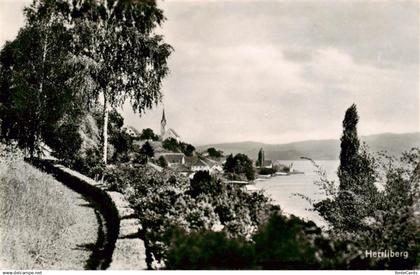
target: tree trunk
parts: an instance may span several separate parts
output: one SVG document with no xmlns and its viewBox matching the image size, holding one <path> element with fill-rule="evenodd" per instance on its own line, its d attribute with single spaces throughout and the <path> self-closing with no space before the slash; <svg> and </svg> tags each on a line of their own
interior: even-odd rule
<svg viewBox="0 0 420 275">
<path fill-rule="evenodd" d="M 103 148 L 103 161 L 106 166 L 107 163 L 107 156 L 108 138 L 108 120 L 109 114 L 107 96 L 106 98 L 106 93 L 104 93 L 104 116 L 103 135 L 103 141 L 104 139 Z"/>
<path fill-rule="evenodd" d="M 47 53 L 48 41 L 49 37 L 48 36 L 48 29 L 51 23 L 51 17 L 50 20 L 47 25 L 47 29 L 45 31 L 46 34 L 42 48 L 42 56 L 41 71 L 41 75 L 40 82 L 37 95 L 37 106 L 36 115 L 35 128 L 33 133 L 32 134 L 33 136 L 30 142 L 30 157 L 33 158 L 35 153 L 35 149 L 38 145 L 40 132 L 41 117 L 42 109 L 43 109 L 41 97 L 43 96 L 43 84 L 45 76 L 45 65 Z"/>
</svg>

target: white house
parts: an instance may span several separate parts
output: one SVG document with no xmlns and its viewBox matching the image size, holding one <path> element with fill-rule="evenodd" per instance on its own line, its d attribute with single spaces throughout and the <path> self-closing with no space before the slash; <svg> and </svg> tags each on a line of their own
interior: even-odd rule
<svg viewBox="0 0 420 275">
<path fill-rule="evenodd" d="M 192 164 L 190 169 L 194 172 L 201 171 L 210 171 L 210 168 L 208 164 L 202 160 L 200 159 L 197 160 L 197 161 Z"/>
<path fill-rule="evenodd" d="M 223 169 L 222 164 L 218 162 L 211 159 L 206 159 L 205 161 L 209 167 L 209 170 L 210 174 L 214 174 L 223 173 Z"/>
<path fill-rule="evenodd" d="M 126 126 L 128 127 L 124 127 L 123 130 L 124 131 L 129 135 L 132 137 L 139 137 L 140 135 L 139 131 L 133 127 L 131 126 Z"/>
<path fill-rule="evenodd" d="M 177 165 L 185 165 L 185 155 L 182 153 L 163 153 L 159 154 L 155 154 L 155 159 L 157 159 L 161 157 L 161 156 L 165 159 L 168 164 L 168 167 L 173 167 Z"/>
</svg>

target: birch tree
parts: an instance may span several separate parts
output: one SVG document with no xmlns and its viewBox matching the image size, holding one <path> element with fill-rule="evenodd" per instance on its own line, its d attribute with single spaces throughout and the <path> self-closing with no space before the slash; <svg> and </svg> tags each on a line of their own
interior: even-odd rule
<svg viewBox="0 0 420 275">
<path fill-rule="evenodd" d="M 154 29 L 162 23 L 164 19 L 162 10 L 158 9 L 155 1 L 147 0 L 101 0 L 95 1 L 80 0 L 72 1 L 71 14 L 75 30 L 75 37 L 78 55 L 95 65 L 93 69 L 87 71 L 96 87 L 91 95 L 90 99 L 96 101 L 102 98 L 104 123 L 103 132 L 103 163 L 107 163 L 108 131 L 108 116 L 111 109 L 122 107 L 125 102 L 129 101 L 134 111 L 141 114 L 161 100 L 162 95 L 160 90 L 162 80 L 168 74 L 167 59 L 171 52 L 171 47 L 163 41 L 163 37 L 155 33 Z"/>
<path fill-rule="evenodd" d="M 67 81 L 71 72 L 67 65 L 71 36 L 63 22 L 63 13 L 57 13 L 56 7 L 52 5 L 40 12 L 34 12 L 37 10 L 35 3 L 32 9 L 26 10 L 27 22 L 13 41 L 6 43 L 0 54 L 1 58 L 0 63 L 0 99 L 1 135 L 7 139 L 17 140 L 19 145 L 28 150 L 31 157 L 40 151 L 39 146 L 46 134 L 52 132 L 52 130 L 68 111 L 74 106 L 74 95 Z"/>
</svg>

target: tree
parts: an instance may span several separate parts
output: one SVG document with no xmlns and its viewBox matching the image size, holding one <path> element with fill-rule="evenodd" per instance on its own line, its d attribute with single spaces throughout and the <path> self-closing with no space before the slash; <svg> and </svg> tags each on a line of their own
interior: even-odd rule
<svg viewBox="0 0 420 275">
<path fill-rule="evenodd" d="M 176 139 L 172 138 L 167 138 L 169 139 L 165 139 L 162 143 L 163 148 L 167 150 L 175 152 L 179 152 L 179 145 Z"/>
<path fill-rule="evenodd" d="M 210 157 L 219 158 L 222 156 L 222 151 L 218 150 L 213 147 L 209 148 L 208 147 L 207 151 Z"/>
<path fill-rule="evenodd" d="M 193 179 L 191 179 L 190 184 L 190 195 L 194 198 L 195 198 L 201 194 L 211 194 L 211 191 L 213 191 L 214 187 L 211 183 L 212 179 L 208 171 L 197 171 L 194 175 Z"/>
<path fill-rule="evenodd" d="M 154 156 L 154 150 L 152 146 L 151 146 L 149 142 L 146 141 L 141 148 L 140 151 L 141 154 L 146 156 L 150 158 Z"/>
<path fill-rule="evenodd" d="M 306 222 L 292 215 L 290 218 L 280 215 L 273 214 L 267 224 L 260 228 L 259 232 L 254 237 L 257 262 L 261 265 L 263 269 L 314 269 L 319 268 L 316 253 L 317 251 L 313 243 L 313 236 L 309 233 L 314 230 L 316 234 L 322 233 L 313 222 Z"/>
<path fill-rule="evenodd" d="M 180 150 L 187 156 L 192 156 L 195 150 L 195 147 L 193 145 L 181 142 L 179 145 L 180 146 Z"/>
<path fill-rule="evenodd" d="M 249 269 L 254 268 L 255 262 L 255 258 L 253 246 L 243 238 L 229 238 L 225 232 L 215 232 L 202 230 L 198 232 L 193 232 L 189 234 L 183 231 L 178 230 L 174 235 L 165 262 L 168 269 L 186 269 L 190 270 L 205 269 Z"/>
<path fill-rule="evenodd" d="M 94 62 L 97 69 L 90 73 L 104 101 L 104 155 L 103 161 L 106 163 L 107 139 L 107 124 L 109 108 L 121 107 L 125 101 L 129 99 L 133 109 L 141 114 L 147 109 L 151 108 L 153 104 L 157 104 L 161 98 L 160 86 L 162 79 L 168 74 L 167 59 L 171 51 L 171 47 L 163 41 L 163 37 L 153 33 L 153 29 L 162 22 L 164 18 L 161 10 L 157 8 L 155 1 L 145 0 L 143 1 L 84 1 L 86 12 L 81 13 L 80 20 L 77 20 L 81 36 L 83 55 Z"/>
<path fill-rule="evenodd" d="M 257 161 L 256 162 L 256 166 L 259 167 L 263 166 L 264 157 L 264 153 L 262 148 L 261 148 L 258 153 Z"/>
<path fill-rule="evenodd" d="M 141 140 L 151 140 L 155 141 L 159 140 L 159 137 L 155 134 L 151 128 L 145 128 L 147 129 L 143 129 L 141 134 L 140 137 Z"/>
<path fill-rule="evenodd" d="M 80 93 L 75 89 L 73 76 L 76 70 L 72 63 L 72 36 L 61 15 L 56 13 L 57 8 L 54 4 L 42 10 L 25 9 L 27 23 L 20 31 L 16 39 L 6 44 L 1 52 L 0 72 L 1 76 L 0 85 L 0 99 L 1 135 L 7 139 L 16 139 L 21 147 L 27 149 L 31 156 L 40 151 L 41 142 L 46 140 L 51 133 L 57 132 L 59 128 L 69 126 L 70 120 L 77 123 L 77 119 L 84 107 L 80 99 Z"/>
<path fill-rule="evenodd" d="M 378 197 L 378 193 L 374 184 L 376 180 L 375 163 L 374 158 L 370 155 L 365 147 L 360 148 L 360 142 L 357 133 L 357 124 L 359 119 L 356 106 L 354 103 L 352 106 L 347 109 L 343 122 L 343 135 L 341 139 L 340 165 L 338 171 L 339 187 L 336 193 L 330 191 L 331 196 L 324 200 L 319 202 L 314 205 L 315 209 L 329 222 L 333 225 L 334 230 L 353 236 L 358 233 L 366 230 L 366 226 L 362 221 L 373 215 L 376 207 Z"/>
<path fill-rule="evenodd" d="M 160 156 L 158 159 L 158 165 L 162 167 L 163 168 L 169 167 L 168 166 L 168 164 L 166 160 L 163 156 Z"/>
<path fill-rule="evenodd" d="M 51 1 L 35 0 L 30 10 L 47 13 L 51 10 L 53 14 L 65 18 L 67 26 L 72 29 L 75 57 L 75 63 L 81 64 L 80 74 L 82 79 L 80 88 L 90 90 L 85 99 L 89 102 L 97 102 L 101 97 L 103 101 L 103 163 L 107 163 L 108 131 L 108 119 L 110 110 L 120 107 L 128 100 L 135 111 L 141 114 L 161 100 L 161 82 L 168 72 L 167 61 L 172 49 L 169 45 L 163 42 L 163 37 L 154 33 L 154 29 L 164 21 L 163 11 L 158 8 L 155 0 L 100 0 L 96 1 L 84 0 L 71 0 Z"/>
<path fill-rule="evenodd" d="M 232 154 L 228 156 L 225 163 L 223 168 L 225 172 L 226 173 L 236 175 L 245 175 L 246 179 L 249 180 L 253 180 L 255 177 L 255 173 L 253 168 L 252 161 L 244 154 L 239 153 L 233 157 Z"/>
</svg>

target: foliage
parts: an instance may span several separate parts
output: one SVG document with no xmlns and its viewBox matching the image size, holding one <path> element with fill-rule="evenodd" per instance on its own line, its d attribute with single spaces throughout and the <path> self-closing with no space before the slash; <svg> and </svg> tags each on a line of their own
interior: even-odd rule
<svg viewBox="0 0 420 275">
<path fill-rule="evenodd" d="M 159 136 L 155 134 L 151 128 L 145 128 L 147 129 L 143 129 L 141 134 L 140 137 L 141 140 L 150 140 L 157 141 L 159 140 Z"/>
<path fill-rule="evenodd" d="M 270 200 L 261 193 L 248 194 L 239 187 L 211 177 L 206 172 L 198 172 L 193 180 L 189 181 L 188 178 L 165 169 L 162 173 L 143 165 L 121 164 L 111 168 L 107 168 L 105 174 L 105 180 L 110 187 L 123 192 L 129 200 L 142 224 L 148 253 L 148 262 L 151 267 L 153 258 L 159 261 L 166 259 L 167 251 L 170 244 L 173 228 L 178 227 L 187 232 L 203 230 L 223 230 L 228 236 L 234 238 L 238 237 L 250 238 L 260 224 L 264 223 L 275 208 L 270 204 Z"/>
<path fill-rule="evenodd" d="M 150 158 L 152 158 L 154 155 L 154 150 L 153 148 L 147 140 L 142 146 L 140 149 L 140 154 L 144 155 Z"/>
<path fill-rule="evenodd" d="M 175 152 L 180 152 L 179 147 L 179 145 L 176 139 L 172 138 L 167 138 L 169 139 L 165 139 L 162 143 L 163 148 L 170 151 Z"/>
<path fill-rule="evenodd" d="M 324 171 L 319 170 L 320 179 L 317 183 L 325 195 L 325 199 L 313 203 L 315 209 L 330 224 L 330 234 L 343 241 L 350 241 L 361 251 L 369 250 L 376 251 L 390 250 L 408 252 L 408 258 L 379 258 L 371 259 L 369 266 L 376 268 L 407 269 L 415 267 L 418 262 L 418 238 L 419 234 L 418 219 L 418 211 L 420 171 L 420 149 L 414 148 L 409 152 L 404 153 L 400 159 L 382 154 L 378 156 L 371 155 L 366 148 L 359 149 L 355 126 L 357 122 L 357 114 L 353 105 L 347 112 L 343 123 L 345 127 L 342 142 L 342 150 L 340 167 L 338 173 L 340 184 L 338 188 L 334 181 L 329 180 L 326 176 Z M 377 190 L 373 183 L 381 187 L 382 191 Z"/>
<path fill-rule="evenodd" d="M 162 167 L 163 168 L 167 168 L 168 166 L 168 164 L 166 160 L 163 156 L 160 156 L 158 159 L 158 165 Z"/>
<path fill-rule="evenodd" d="M 110 139 L 110 143 L 114 146 L 115 152 L 113 156 L 113 162 L 125 162 L 129 161 L 129 154 L 133 147 L 132 139 L 130 135 L 123 131 L 119 131 L 112 134 L 112 135 Z"/>
<path fill-rule="evenodd" d="M 377 176 L 375 170 L 375 160 L 369 153 L 366 148 L 360 148 L 356 126 L 359 119 L 357 113 L 356 106 L 353 104 L 346 112 L 343 122 L 343 135 L 341 139 L 340 168 L 338 169 L 339 187 L 333 195 L 336 198 L 328 198 L 314 205 L 315 210 L 319 212 L 327 221 L 333 224 L 336 231 L 340 231 L 347 234 L 358 234 L 358 231 L 363 231 L 365 227 L 362 220 L 373 215 L 373 211 L 377 202 L 378 194 L 377 190 L 374 184 Z"/>
<path fill-rule="evenodd" d="M 102 177 L 105 167 L 105 166 L 101 160 L 101 153 L 98 149 L 90 148 L 86 150 L 84 157 L 79 154 L 69 163 L 70 167 L 78 171 L 83 174 L 88 176 L 94 179 L 98 179 Z"/>
<path fill-rule="evenodd" d="M 157 6 L 156 2 L 152 0 L 134 1 L 103 1 L 73 0 L 51 1 L 34 0 L 33 4 L 27 9 L 27 17 L 32 21 L 45 15 L 58 19 L 61 24 L 67 26 L 72 35 L 70 42 L 66 44 L 72 45 L 73 56 L 72 61 L 79 69 L 78 74 L 75 78 L 81 90 L 86 90 L 84 100 L 89 103 L 97 102 L 101 95 L 104 100 L 104 118 L 107 118 L 109 108 L 113 109 L 122 106 L 126 100 L 129 100 L 133 110 L 142 113 L 160 101 L 161 97 L 160 89 L 162 79 L 168 74 L 167 60 L 172 50 L 170 46 L 163 42 L 163 36 L 155 34 L 154 29 L 162 23 L 164 19 L 163 12 Z M 106 163 L 106 152 L 107 124 L 104 129 L 104 160 Z"/>
<path fill-rule="evenodd" d="M 250 269 L 255 265 L 254 260 L 255 259 L 253 245 L 242 238 L 228 238 L 224 232 L 203 231 L 187 233 L 182 231 L 176 233 L 172 239 L 165 262 L 168 269 L 186 269 L 190 270 L 207 269 Z"/>
<path fill-rule="evenodd" d="M 195 198 L 202 194 L 210 194 L 212 191 L 216 193 L 220 193 L 220 190 L 214 189 L 215 186 L 211 184 L 212 178 L 209 173 L 208 171 L 197 171 L 194 175 L 193 179 L 191 179 L 190 184 L 190 192 L 189 192 L 192 197 Z"/>
<path fill-rule="evenodd" d="M 56 129 L 51 133 L 50 133 L 44 138 L 47 144 L 53 149 L 53 155 L 67 163 L 76 158 L 82 143 L 81 137 L 78 131 L 78 125 L 72 122 L 68 122 L 63 124 Z"/>
<path fill-rule="evenodd" d="M 169 139 L 165 139 L 162 143 L 163 148 L 170 151 L 175 152 L 181 152 L 185 154 L 187 156 L 192 156 L 194 151 L 195 151 L 195 147 L 193 145 L 182 142 L 178 142 L 176 139 L 172 138 L 167 138 Z"/>
<path fill-rule="evenodd" d="M 26 25 L 20 31 L 17 37 L 11 42 L 7 42 L 0 54 L 0 101 L 1 133 L 4 138 L 17 140 L 20 147 L 28 150 L 31 156 L 40 152 L 40 146 L 43 140 L 46 140 L 51 133 L 68 132 L 71 120 L 79 116 L 84 106 L 81 100 L 82 96 L 75 88 L 74 76 L 78 69 L 72 64 L 71 45 L 71 34 L 63 23 L 61 17 L 51 15 L 54 9 L 50 8 L 46 14 L 34 13 L 26 13 L 28 20 Z M 68 157 L 68 151 L 63 156 Z M 60 141 L 54 140 L 55 145 Z"/>
<path fill-rule="evenodd" d="M 261 175 L 271 175 L 276 173 L 276 169 L 274 168 L 268 168 L 262 167 L 264 168 L 260 168 L 258 172 Z"/>
<path fill-rule="evenodd" d="M 230 174 L 230 178 L 234 177 L 236 175 L 243 175 L 247 178 L 245 179 L 251 180 L 255 179 L 255 173 L 253 168 L 252 161 L 244 154 L 240 154 L 240 153 L 234 156 L 231 154 L 228 156 L 224 165 L 223 168 L 226 174 Z"/>
<path fill-rule="evenodd" d="M 360 257 L 356 247 L 350 243 L 326 238 L 314 223 L 304 221 L 294 216 L 288 217 L 274 212 L 267 222 L 260 225 L 258 230 L 251 240 L 238 237 L 229 237 L 223 232 L 215 232 L 204 230 L 188 232 L 178 229 L 173 230 L 172 237 L 165 262 L 168 269 L 294 269 L 348 269 L 352 267 L 359 269 L 369 268 L 370 261 Z"/>
<path fill-rule="evenodd" d="M 218 158 L 222 157 L 223 156 L 223 152 L 214 148 L 215 147 L 210 147 L 212 148 L 208 148 L 207 150 L 209 157 Z"/>
<path fill-rule="evenodd" d="M 263 165 L 264 157 L 264 153 L 262 148 L 261 148 L 258 153 L 256 164 L 257 167 L 261 167 Z"/>
<path fill-rule="evenodd" d="M 192 156 L 195 150 L 195 147 L 193 145 L 181 142 L 182 143 L 179 143 L 180 148 L 181 152 L 182 152 L 187 156 Z"/>
<path fill-rule="evenodd" d="M 263 269 L 313 269 L 319 267 L 316 255 L 316 249 L 314 244 L 315 240 L 315 236 L 320 234 L 320 230 L 313 222 L 305 222 L 294 216 L 287 218 L 281 215 L 273 215 L 267 224 L 261 228 L 257 234 L 252 238 L 255 242 L 255 248 L 257 261 Z"/>
</svg>

